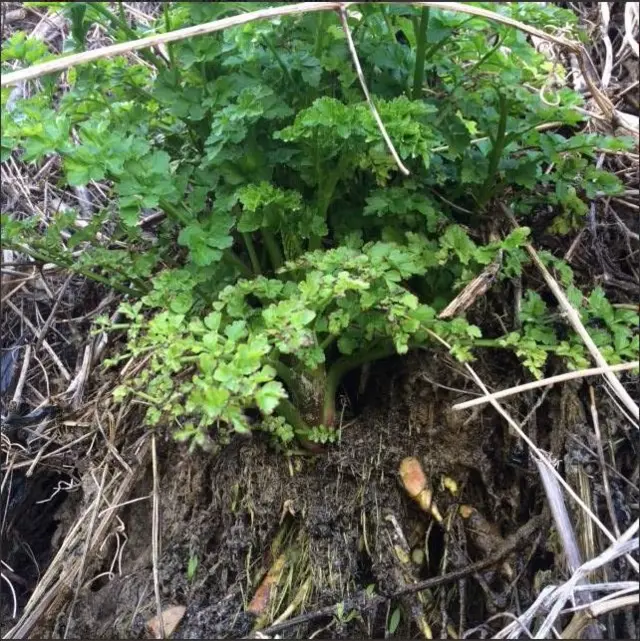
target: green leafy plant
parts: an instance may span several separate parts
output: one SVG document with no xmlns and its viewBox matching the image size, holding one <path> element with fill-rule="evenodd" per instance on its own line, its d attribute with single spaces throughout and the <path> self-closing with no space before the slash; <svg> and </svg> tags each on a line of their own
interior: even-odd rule
<svg viewBox="0 0 640 641">
<path fill-rule="evenodd" d="M 526 224 L 541 206 L 554 208 L 553 230 L 563 234 L 579 224 L 586 211 L 585 199 L 620 193 L 618 178 L 593 166 L 595 149 L 625 149 L 629 141 L 579 133 L 581 96 L 562 86 L 551 105 L 543 92 L 551 76 L 562 85 L 562 72 L 530 45 L 523 33 L 507 26 L 453 12 L 399 5 L 363 5 L 348 17 L 355 42 L 377 109 L 410 176 L 399 173 L 361 91 L 338 16 L 321 12 L 252 23 L 168 45 L 167 56 L 143 49 L 145 65 L 114 58 L 69 70 L 67 90 L 56 90 L 55 75 L 43 83 L 42 91 L 5 109 L 11 92 L 2 90 L 2 158 L 40 165 L 53 157 L 60 159 L 62 185 L 79 188 L 100 181 L 110 202 L 89 222 L 71 210 L 36 221 L 5 211 L 2 245 L 68 268 L 125 294 L 124 320 L 110 329 L 128 331 L 127 348 L 110 363 L 131 357 L 145 359 L 145 366 L 116 392 L 145 404 L 150 425 L 170 423 L 178 440 L 208 448 L 225 441 L 233 431 L 262 430 L 287 445 L 296 437 L 328 443 L 337 437 L 336 392 L 345 375 L 366 363 L 434 343 L 434 335 L 449 342 L 457 359 L 471 360 L 475 346 L 513 350 L 533 374 L 540 377 L 550 354 L 565 359 L 574 368 L 586 364 L 584 350 L 535 291 L 526 291 L 518 330 L 490 337 L 464 318 L 438 319 L 455 294 L 500 256 L 500 279 L 520 276 L 526 263 Z M 585 297 L 567 276 L 565 282 L 596 341 L 611 360 L 627 358 L 638 344 L 632 314 L 615 310 L 598 290 Z M 142 36 L 106 3 L 38 3 L 65 11 L 72 27 L 67 49 L 82 50 L 90 24 L 99 23 L 115 41 Z M 154 30 L 174 29 L 260 8 L 255 3 L 167 3 Z M 539 26 L 576 24 L 572 13 L 559 8 L 483 2 L 486 7 Z M 32 64 L 50 56 L 45 46 L 17 33 L 3 46 L 2 64 Z M 503 234 L 494 203 L 508 198 L 523 228 Z M 147 232 L 144 220 L 150 212 L 161 222 Z M 567 267 L 547 256 L 558 271 Z"/>
<path fill-rule="evenodd" d="M 400 623 L 401 619 L 401 612 L 400 608 L 395 608 L 390 617 L 388 621 L 387 628 L 387 633 L 390 635 L 394 635 Z"/>
<path fill-rule="evenodd" d="M 190 583 L 195 577 L 196 573 L 199 563 L 199 559 L 197 555 L 193 555 L 189 557 L 187 569 L 187 579 Z"/>
</svg>

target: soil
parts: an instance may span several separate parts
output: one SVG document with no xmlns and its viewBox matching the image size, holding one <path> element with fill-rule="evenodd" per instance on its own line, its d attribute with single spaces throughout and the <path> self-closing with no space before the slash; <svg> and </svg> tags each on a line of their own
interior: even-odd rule
<svg viewBox="0 0 640 641">
<path fill-rule="evenodd" d="M 447 357 L 421 351 L 403 360 L 391 359 L 375 368 L 359 415 L 345 422 L 340 442 L 321 455 L 285 456 L 259 437 L 237 438 L 220 455 L 190 454 L 168 438 L 159 446 L 161 550 L 157 567 L 162 607 L 184 605 L 187 609 L 173 638 L 242 638 L 264 624 L 246 610 L 249 602 L 276 555 L 275 544 L 286 552 L 285 580 L 280 585 L 281 602 L 272 606 L 269 622 L 282 612 L 308 582 L 303 611 L 309 612 L 344 600 L 374 585 L 376 594 L 389 595 L 389 606 L 365 610 L 358 617 L 322 618 L 286 630 L 284 638 L 304 638 L 326 625 L 334 638 L 384 637 L 390 610 L 401 605 L 406 613 L 415 612 L 418 602 L 435 634 L 443 624 L 470 630 L 515 601 L 531 602 L 538 574 L 555 566 L 554 544 L 542 533 L 522 554 L 510 560 L 511 570 L 495 568 L 433 591 L 427 597 L 392 597 L 407 584 L 459 568 L 486 557 L 509 535 L 542 511 L 543 499 L 537 479 L 520 452 L 516 458 L 503 422 L 492 410 L 454 412 L 449 409 L 464 389 L 473 387 Z M 100 561 L 86 566 L 84 586 L 70 612 L 72 600 L 31 634 L 36 638 L 71 638 L 147 638 L 145 623 L 156 614 L 152 565 L 152 502 L 146 497 L 120 509 L 120 537 L 113 536 Z M 399 463 L 408 455 L 420 459 L 434 493 L 433 501 L 444 518 L 442 525 L 419 509 L 402 488 L 398 474 Z M 537 437 L 543 442 L 561 442 L 562 422 L 545 420 L 563 405 L 553 391 L 537 414 L 546 417 Z M 75 492 L 57 512 L 63 530 L 86 508 L 81 492 Z M 136 484 L 131 499 L 151 496 L 153 475 L 150 468 Z M 425 562 L 403 563 L 398 547 L 410 553 L 423 548 Z M 460 505 L 474 507 L 474 518 L 461 518 Z M 413 621 L 405 620 L 399 629 L 411 634 Z M 187 568 L 192 558 L 199 559 L 192 577 Z M 431 382 L 441 380 L 445 370 L 448 390 Z"/>
</svg>

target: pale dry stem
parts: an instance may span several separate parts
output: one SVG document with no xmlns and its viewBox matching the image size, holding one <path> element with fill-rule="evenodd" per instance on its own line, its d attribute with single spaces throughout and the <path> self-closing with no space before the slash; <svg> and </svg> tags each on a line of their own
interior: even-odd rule
<svg viewBox="0 0 640 641">
<path fill-rule="evenodd" d="M 385 126 L 370 95 L 358 56 L 348 23 L 345 7 L 341 7 L 339 13 L 342 26 L 359 80 L 364 94 L 370 109 L 387 147 L 393 158 L 400 170 L 405 175 L 411 174 L 402 162 L 388 134 Z"/>
<path fill-rule="evenodd" d="M 548 387 L 563 382 L 580 378 L 587 378 L 603 374 L 606 372 L 615 372 L 626 371 L 640 368 L 640 361 L 634 361 L 634 362 L 611 365 L 568 372 L 539 380 L 515 386 L 474 399 L 453 405 L 452 410 L 461 410 L 485 404 L 491 401 L 491 399 L 500 399 L 542 387 Z"/>
</svg>

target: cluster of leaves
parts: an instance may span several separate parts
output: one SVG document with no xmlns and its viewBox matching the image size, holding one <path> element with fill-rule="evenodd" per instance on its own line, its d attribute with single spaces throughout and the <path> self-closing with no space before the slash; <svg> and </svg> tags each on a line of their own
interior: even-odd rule
<svg viewBox="0 0 640 641">
<path fill-rule="evenodd" d="M 335 387 L 348 368 L 426 342 L 430 331 L 453 343 L 456 357 L 468 359 L 475 344 L 512 348 L 538 377 L 549 353 L 556 353 L 578 367 L 584 357 L 574 339 L 559 337 L 553 315 L 531 291 L 526 294 L 521 331 L 488 339 L 462 318 L 439 322 L 436 314 L 451 301 L 453 291 L 471 280 L 502 251 L 504 277 L 518 276 L 525 261 L 523 231 L 483 246 L 475 243 L 496 199 L 508 197 L 523 225 L 542 205 L 555 208 L 554 231 L 567 232 L 586 212 L 585 198 L 620 193 L 618 178 L 593 166 L 595 148 L 624 149 L 627 141 L 571 132 L 581 120 L 581 97 L 562 85 L 548 101 L 550 79 L 563 85 L 562 71 L 534 49 L 517 29 L 451 11 L 366 3 L 349 15 L 353 36 L 376 106 L 410 176 L 398 173 L 362 94 L 338 16 L 324 12 L 255 22 L 167 45 L 167 56 L 144 50 L 145 65 L 112 58 L 71 69 L 67 79 L 69 89 L 60 93 L 53 76 L 42 82 L 42 91 L 9 107 L 10 91 L 2 89 L 2 161 L 19 152 L 23 162 L 40 163 L 53 156 L 60 158 L 65 184 L 77 188 L 99 180 L 109 191 L 111 205 L 80 227 L 72 211 L 35 223 L 3 213 L 3 245 L 75 269 L 138 300 L 122 307 L 130 320 L 129 354 L 152 354 L 148 365 L 127 388 L 150 404 L 149 421 L 178 420 L 181 438 L 207 443 L 207 429 L 215 425 L 221 439 L 228 429 L 249 430 L 251 407 L 267 418 L 259 425 L 286 442 L 296 433 L 327 439 L 334 422 Z M 83 50 L 90 25 L 98 23 L 117 41 L 143 35 L 103 3 L 37 3 L 67 12 L 72 29 L 64 50 Z M 263 3 L 166 3 L 155 31 L 174 29 L 260 8 Z M 635 345 L 629 317 L 590 300 L 583 314 L 602 344 L 625 356 Z M 484 7 L 541 27 L 575 24 L 574 14 L 554 6 L 478 3 Z M 3 45 L 2 63 L 33 64 L 51 55 L 43 44 L 16 33 Z M 164 216 L 150 242 L 140 221 L 150 210 Z"/>
<path fill-rule="evenodd" d="M 540 295 L 529 289 L 522 304 L 520 312 L 521 331 L 509 333 L 498 340 L 499 345 L 513 350 L 522 360 L 524 365 L 537 377 L 543 377 L 543 368 L 551 354 L 564 358 L 572 369 L 586 368 L 591 364 L 584 344 L 577 336 L 566 332 L 564 321 L 551 311 Z M 636 359 L 640 346 L 637 328 L 640 322 L 640 317 L 636 311 L 623 308 L 615 309 L 606 298 L 603 290 L 597 286 L 586 298 L 578 288 L 571 284 L 568 288 L 568 297 L 573 307 L 579 311 L 583 323 L 608 363 L 613 364 Z"/>
<path fill-rule="evenodd" d="M 168 418 L 178 421 L 187 414 L 194 419 L 181 427 L 181 433 L 198 434 L 197 442 L 206 442 L 206 429 L 216 425 L 218 441 L 225 439 L 228 429 L 247 431 L 251 427 L 245 410 L 255 407 L 265 418 L 278 409 L 287 423 L 267 421 L 264 427 L 271 431 L 276 424 L 279 436 L 287 441 L 295 435 L 308 437 L 314 425 L 334 426 L 336 385 L 348 370 L 380 357 L 407 352 L 410 346 L 424 345 L 433 333 L 456 345 L 456 353 L 460 359 L 469 358 L 473 339 L 481 337 L 481 330 L 460 317 L 450 321 L 438 320 L 436 310 L 411 292 L 407 283 L 427 272 L 447 271 L 474 260 L 489 261 L 500 251 L 516 250 L 526 237 L 521 229 L 491 246 L 476 247 L 459 226 L 449 226 L 440 244 L 408 231 L 404 244 L 383 241 L 309 252 L 278 270 L 278 278 L 258 277 L 240 280 L 222 291 L 205 315 L 193 316 L 173 304 L 145 320 L 144 307 L 166 306 L 166 302 L 151 294 L 135 304 L 121 307 L 130 320 L 129 352 L 121 354 L 120 360 L 149 353 L 147 367 L 119 389 L 119 394 L 133 393 L 151 404 L 146 417 L 151 425 Z M 302 372 L 307 373 L 309 387 L 319 386 L 323 392 L 322 405 L 304 402 L 308 392 Z M 166 283 L 157 277 L 155 287 L 164 295 Z"/>
</svg>

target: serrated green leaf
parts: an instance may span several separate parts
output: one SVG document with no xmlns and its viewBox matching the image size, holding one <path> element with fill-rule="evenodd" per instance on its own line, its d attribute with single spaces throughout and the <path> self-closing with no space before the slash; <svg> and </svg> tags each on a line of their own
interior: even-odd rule
<svg viewBox="0 0 640 641">
<path fill-rule="evenodd" d="M 286 398 L 286 393 L 281 383 L 277 381 L 270 381 L 258 389 L 255 395 L 257 406 L 264 414 L 268 415 L 272 413 L 279 404 L 281 399 Z"/>
</svg>

